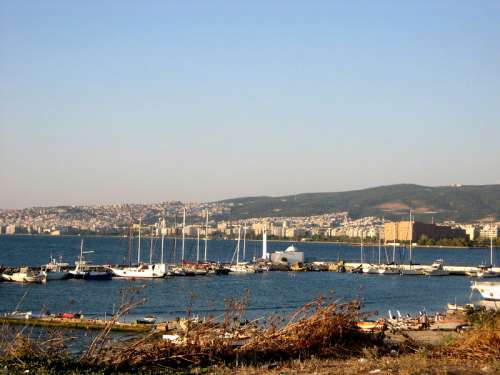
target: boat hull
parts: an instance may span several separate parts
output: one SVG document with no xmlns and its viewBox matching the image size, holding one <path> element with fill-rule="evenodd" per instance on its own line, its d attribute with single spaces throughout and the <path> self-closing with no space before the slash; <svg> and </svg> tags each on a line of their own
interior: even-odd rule
<svg viewBox="0 0 500 375">
<path fill-rule="evenodd" d="M 129 279 L 154 279 L 161 278 L 165 276 L 165 272 L 163 268 L 158 267 L 149 265 L 145 266 L 134 267 L 116 268 L 110 268 L 114 276 L 121 277 Z"/>
<path fill-rule="evenodd" d="M 500 301 L 500 282 L 474 282 L 471 287 L 471 289 L 476 290 L 480 293 L 483 299 L 493 301 Z"/>
<path fill-rule="evenodd" d="M 64 271 L 44 271 L 44 275 L 46 276 L 47 281 L 62 280 L 67 279 L 69 276 L 68 272 Z"/>
</svg>

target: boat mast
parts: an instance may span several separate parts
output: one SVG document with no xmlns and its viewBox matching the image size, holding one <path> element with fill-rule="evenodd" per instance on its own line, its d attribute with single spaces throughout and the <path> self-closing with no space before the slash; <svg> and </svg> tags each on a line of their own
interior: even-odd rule
<svg viewBox="0 0 500 375">
<path fill-rule="evenodd" d="M 81 242 L 80 253 L 79 262 L 78 266 L 80 266 L 83 260 L 83 245 L 84 241 L 82 237 Z"/>
<path fill-rule="evenodd" d="M 239 263 L 239 257 L 240 243 L 241 229 L 241 225 L 239 225 L 238 228 L 238 233 L 237 246 L 236 261 L 236 265 L 240 264 Z"/>
<path fill-rule="evenodd" d="M 150 237 L 151 235 L 150 248 L 150 257 L 149 264 L 152 264 L 153 248 L 153 233 L 152 228 L 151 226 L 151 230 Z"/>
<path fill-rule="evenodd" d="M 262 246 L 262 259 L 267 259 L 267 223 L 264 227 L 263 233 Z"/>
<path fill-rule="evenodd" d="M 393 232 L 394 237 L 393 244 L 393 264 L 395 264 L 395 260 L 396 246 L 396 224 L 394 221 Z"/>
<path fill-rule="evenodd" d="M 182 242 L 181 259 L 181 263 L 185 262 L 184 261 L 185 247 L 185 229 L 186 213 L 186 209 L 184 206 L 183 211 L 183 215 L 182 234 Z"/>
<path fill-rule="evenodd" d="M 196 259 L 197 264 L 199 262 L 199 258 L 200 242 L 200 227 L 197 227 L 197 242 Z"/>
<path fill-rule="evenodd" d="M 164 233 L 165 221 L 163 218 L 161 228 L 161 264 L 164 264 Z"/>
<path fill-rule="evenodd" d="M 128 266 L 131 267 L 132 257 L 132 223 L 129 223 L 128 232 Z"/>
<path fill-rule="evenodd" d="M 243 260 L 247 259 L 246 258 L 246 239 L 247 227 L 245 222 L 243 229 L 244 229 L 243 240 Z"/>
<path fill-rule="evenodd" d="M 208 241 L 208 229 L 209 215 L 209 211 L 207 207 L 206 214 L 206 219 L 205 232 L 204 245 L 205 243 L 204 254 L 204 261 L 207 262 Z"/>
<path fill-rule="evenodd" d="M 138 242 L 138 259 L 137 263 L 140 264 L 141 245 L 141 228 L 142 218 L 140 218 L 139 221 L 139 225 Z"/>
<path fill-rule="evenodd" d="M 490 264 L 492 268 L 493 266 L 493 224 L 491 221 L 490 230 Z"/>
<path fill-rule="evenodd" d="M 360 262 L 362 265 L 363 261 L 363 233 L 361 233 L 361 237 L 360 252 Z"/>
<path fill-rule="evenodd" d="M 409 259 L 410 267 L 411 269 L 412 261 L 412 248 L 413 234 L 412 215 L 411 209 L 410 208 L 410 212 L 409 229 L 409 242 L 410 240 L 409 247 Z"/>
<path fill-rule="evenodd" d="M 379 227 L 378 236 L 378 263 L 380 266 L 381 262 L 381 240 L 380 229 Z"/>
</svg>

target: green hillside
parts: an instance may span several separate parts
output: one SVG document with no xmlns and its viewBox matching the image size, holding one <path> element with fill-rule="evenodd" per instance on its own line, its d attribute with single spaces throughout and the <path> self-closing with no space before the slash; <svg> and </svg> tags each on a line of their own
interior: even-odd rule
<svg viewBox="0 0 500 375">
<path fill-rule="evenodd" d="M 472 222 L 493 215 L 500 219 L 500 185 L 457 186 L 431 187 L 408 184 L 399 184 L 352 191 L 324 193 L 308 193 L 278 197 L 248 197 L 225 200 L 225 202 L 234 204 L 231 214 L 231 218 L 242 218 L 276 216 L 302 216 L 342 211 L 348 211 L 350 216 L 355 218 L 374 215 L 390 218 L 398 218 L 407 216 L 410 206 L 418 220 L 429 221 L 433 218 L 440 221 L 449 219 L 464 222 Z"/>
</svg>

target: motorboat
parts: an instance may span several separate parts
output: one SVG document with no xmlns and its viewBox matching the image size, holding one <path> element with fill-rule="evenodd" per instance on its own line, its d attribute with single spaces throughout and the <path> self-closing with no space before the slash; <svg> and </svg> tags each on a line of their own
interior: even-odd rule
<svg viewBox="0 0 500 375">
<path fill-rule="evenodd" d="M 78 263 L 74 270 L 70 270 L 69 274 L 71 278 L 87 280 L 111 280 L 113 275 L 110 270 L 102 266 L 93 265 L 89 264 L 84 264 Z"/>
<path fill-rule="evenodd" d="M 363 273 L 370 274 L 379 274 L 379 266 L 373 265 L 367 265 L 362 268 Z"/>
<path fill-rule="evenodd" d="M 45 275 L 41 273 L 34 272 L 34 271 L 27 267 L 21 267 L 19 271 L 11 274 L 2 274 L 2 278 L 7 281 L 27 283 L 43 283 L 47 280 Z"/>
<path fill-rule="evenodd" d="M 400 271 L 401 275 L 406 276 L 417 276 L 424 275 L 424 271 L 422 269 L 418 268 L 410 268 L 406 269 L 402 268 Z"/>
<path fill-rule="evenodd" d="M 398 267 L 389 265 L 385 265 L 387 266 L 383 266 L 379 267 L 379 274 L 386 275 L 398 275 L 400 274 L 400 270 Z"/>
<path fill-rule="evenodd" d="M 76 279 L 93 280 L 112 280 L 112 272 L 106 267 L 89 264 L 84 258 L 84 253 L 90 253 L 93 251 L 83 252 L 83 239 L 81 240 L 80 255 L 75 262 L 75 268 L 69 271 L 69 276 Z"/>
<path fill-rule="evenodd" d="M 57 280 L 61 280 L 65 279 L 69 277 L 69 274 L 66 268 L 70 265 L 67 263 L 57 262 L 55 258 L 51 258 L 51 261 L 46 265 L 42 267 L 41 272 L 43 274 L 46 276 L 47 281 Z"/>
<path fill-rule="evenodd" d="M 485 300 L 500 301 L 500 282 L 482 282 L 476 281 L 472 283 L 471 287 L 472 291 L 477 290 Z"/>
<path fill-rule="evenodd" d="M 444 262 L 442 259 L 438 259 L 432 263 L 431 268 L 430 270 L 426 270 L 424 271 L 425 275 L 432 276 L 446 276 L 451 275 L 449 271 L 444 270 Z"/>
</svg>

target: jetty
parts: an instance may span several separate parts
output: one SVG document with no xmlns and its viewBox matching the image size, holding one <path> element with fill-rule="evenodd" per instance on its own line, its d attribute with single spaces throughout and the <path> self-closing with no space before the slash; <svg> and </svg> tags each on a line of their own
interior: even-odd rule
<svg viewBox="0 0 500 375">
<path fill-rule="evenodd" d="M 79 317 L 68 318 L 57 316 L 46 315 L 40 316 L 33 316 L 29 313 L 17 313 L 0 316 L 0 324 L 11 325 L 15 325 L 56 328 L 72 329 L 101 330 L 109 327 L 111 331 L 134 332 L 148 332 L 152 330 L 153 325 L 149 324 L 130 323 L 120 322 L 114 322 L 110 320 L 92 319 L 84 318 L 83 316 Z"/>
<path fill-rule="evenodd" d="M 472 272 L 477 271 L 478 267 L 476 266 L 447 265 L 443 265 L 443 270 L 450 272 L 450 275 L 466 276 L 467 272 Z M 413 265 L 405 264 L 397 264 L 393 265 L 403 270 L 418 269 L 425 271 L 431 271 L 433 266 L 425 264 L 411 264 Z M 346 270 L 368 267 L 376 263 L 346 262 L 344 264 Z M 500 272 L 500 267 L 492 267 L 491 270 L 495 272 Z"/>
</svg>

